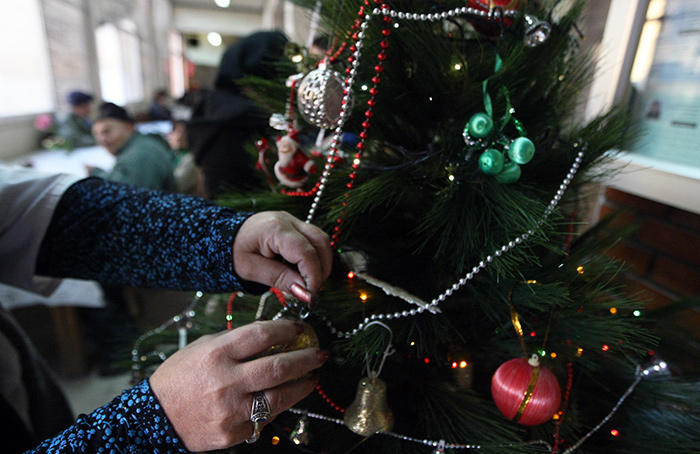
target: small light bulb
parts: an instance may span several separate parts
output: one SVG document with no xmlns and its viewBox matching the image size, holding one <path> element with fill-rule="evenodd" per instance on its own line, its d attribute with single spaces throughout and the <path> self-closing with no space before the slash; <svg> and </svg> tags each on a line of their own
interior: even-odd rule
<svg viewBox="0 0 700 454">
<path fill-rule="evenodd" d="M 360 298 L 363 302 L 367 300 L 368 299 L 368 295 L 365 293 L 361 293 L 360 296 Z"/>
<path fill-rule="evenodd" d="M 458 63 L 454 65 L 454 69 L 458 71 L 462 69 L 462 65 L 459 63 Z"/>
<path fill-rule="evenodd" d="M 355 275 L 351 270 L 349 273 L 348 271 L 347 277 L 351 279 L 355 277 Z"/>
<path fill-rule="evenodd" d="M 207 35 L 207 40 L 212 46 L 217 47 L 221 46 L 222 42 L 223 42 L 222 38 L 220 34 L 216 32 L 209 32 Z"/>
<path fill-rule="evenodd" d="M 613 307 L 609 309 L 610 313 L 612 314 L 616 314 L 617 312 L 617 308 Z"/>
<path fill-rule="evenodd" d="M 296 54 L 292 56 L 291 60 L 295 63 L 299 63 L 303 61 L 303 55 L 301 54 Z"/>
<path fill-rule="evenodd" d="M 609 351 L 609 346 L 606 344 L 602 346 L 602 350 L 606 352 Z"/>
<path fill-rule="evenodd" d="M 577 272 L 580 274 L 584 274 L 585 270 L 584 272 L 584 267 L 582 266 L 578 266 L 577 268 Z"/>
<path fill-rule="evenodd" d="M 449 175 L 448 178 L 450 181 L 454 181 L 455 179 L 454 175 Z"/>
<path fill-rule="evenodd" d="M 459 367 L 463 369 L 467 367 L 468 365 L 467 361 L 462 361 L 459 363 Z"/>
</svg>

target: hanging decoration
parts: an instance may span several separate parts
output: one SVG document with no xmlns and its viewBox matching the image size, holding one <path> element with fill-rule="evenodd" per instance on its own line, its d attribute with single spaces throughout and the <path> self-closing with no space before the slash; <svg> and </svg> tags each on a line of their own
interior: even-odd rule
<svg viewBox="0 0 700 454">
<path fill-rule="evenodd" d="M 365 328 L 375 324 L 381 326 L 389 331 L 390 337 L 389 343 L 383 354 L 380 364 L 377 371 L 371 371 L 369 364 L 369 357 L 366 358 L 367 370 L 367 376 L 361 379 L 358 385 L 355 400 L 346 410 L 344 416 L 345 425 L 356 434 L 369 437 L 380 431 L 388 431 L 393 428 L 394 420 L 393 414 L 387 403 L 387 388 L 385 382 L 378 378 L 386 358 L 394 352 L 391 342 L 393 334 L 390 328 L 383 323 L 375 321 L 369 324 Z"/>
<path fill-rule="evenodd" d="M 488 14 L 487 19 L 477 16 L 467 18 L 474 28 L 482 35 L 489 37 L 497 37 L 501 35 L 505 29 L 512 26 L 513 20 L 513 15 L 518 12 L 520 5 L 520 0 L 468 0 L 468 6 L 477 11 L 481 11 Z"/>
<path fill-rule="evenodd" d="M 550 420 L 558 409 L 561 402 L 561 390 L 557 379 L 549 369 L 540 365 L 538 355 L 533 355 L 529 358 L 517 358 L 507 361 L 498 368 L 492 379 L 491 388 L 492 396 L 497 407 L 506 417 L 520 424 L 529 426 L 542 424 Z"/>
<path fill-rule="evenodd" d="M 309 424 L 308 417 L 304 414 L 297 422 L 295 428 L 291 431 L 290 435 L 290 439 L 293 443 L 297 445 L 308 446 L 311 440 L 311 435 L 308 428 Z"/>
<path fill-rule="evenodd" d="M 542 44 L 548 40 L 551 33 L 551 26 L 548 22 L 543 21 L 532 15 L 526 14 L 524 15 L 525 25 L 523 39 L 524 44 L 530 47 L 536 47 Z"/>
<path fill-rule="evenodd" d="M 274 173 L 281 184 L 287 187 L 296 189 L 302 187 L 307 182 L 309 175 L 315 174 L 317 170 L 315 162 L 303 152 L 299 145 L 299 131 L 295 129 L 291 128 L 286 135 L 278 137 L 276 142 L 278 153 L 278 159 L 274 166 Z"/>
<path fill-rule="evenodd" d="M 341 105 L 344 90 L 343 81 L 339 73 L 331 70 L 326 59 L 315 69 L 306 74 L 298 85 L 297 94 L 297 107 L 302 118 L 311 125 L 324 130 L 336 127 L 340 118 Z"/>
<path fill-rule="evenodd" d="M 522 172 L 520 166 L 529 163 L 535 153 L 535 145 L 526 135 L 524 127 L 512 114 L 516 111 L 511 107 L 507 88 L 502 87 L 501 93 L 506 101 L 506 112 L 497 125 L 494 119 L 492 100 L 487 88 L 488 79 L 483 82 L 483 99 L 485 112 L 475 113 L 466 124 L 463 130 L 463 136 L 467 149 L 466 159 L 470 158 L 474 152 L 479 152 L 478 165 L 483 174 L 494 176 L 499 183 L 506 184 L 512 184 L 519 180 Z M 512 122 L 520 137 L 512 139 L 505 135 L 504 130 Z M 495 69 L 496 73 L 503 63 L 497 55 Z"/>
</svg>

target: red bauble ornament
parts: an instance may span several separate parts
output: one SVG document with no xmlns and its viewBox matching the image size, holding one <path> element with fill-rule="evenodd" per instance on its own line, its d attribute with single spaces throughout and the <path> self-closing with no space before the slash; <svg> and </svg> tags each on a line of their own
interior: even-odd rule
<svg viewBox="0 0 700 454">
<path fill-rule="evenodd" d="M 496 0 L 482 1 L 468 0 L 468 6 L 480 10 L 490 12 L 499 9 L 504 12 L 511 10 L 517 11 L 520 6 L 520 0 Z M 495 16 L 488 19 L 481 19 L 470 21 L 476 30 L 483 35 L 488 36 L 497 37 L 500 32 L 501 22 L 501 17 Z M 512 17 L 503 17 L 503 26 L 508 27 L 512 25 L 513 21 Z"/>
<path fill-rule="evenodd" d="M 550 421 L 561 404 L 561 391 L 559 383 L 553 373 L 547 368 L 540 365 L 537 356 L 533 355 L 530 359 L 524 358 L 518 358 L 507 361 L 498 368 L 492 379 L 491 388 L 492 396 L 497 407 L 506 417 L 522 425 L 537 425 Z"/>
</svg>

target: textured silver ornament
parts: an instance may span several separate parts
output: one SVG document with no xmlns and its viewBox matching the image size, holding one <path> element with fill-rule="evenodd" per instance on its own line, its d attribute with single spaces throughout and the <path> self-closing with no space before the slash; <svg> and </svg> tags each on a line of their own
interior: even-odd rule
<svg viewBox="0 0 700 454">
<path fill-rule="evenodd" d="M 536 47 L 548 40 L 551 33 L 551 25 L 547 22 L 540 20 L 534 16 L 526 14 L 524 17 L 526 24 L 523 38 L 523 42 L 529 47 Z"/>
<path fill-rule="evenodd" d="M 343 94 L 343 81 L 339 73 L 326 68 L 325 65 L 321 65 L 316 69 L 310 71 L 299 84 L 297 92 L 297 103 L 301 116 L 309 123 L 321 129 L 331 129 L 337 126 L 342 108 Z"/>
</svg>

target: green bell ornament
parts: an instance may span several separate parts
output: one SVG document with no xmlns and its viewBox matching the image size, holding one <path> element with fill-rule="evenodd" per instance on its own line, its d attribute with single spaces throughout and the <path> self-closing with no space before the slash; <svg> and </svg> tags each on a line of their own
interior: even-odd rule
<svg viewBox="0 0 700 454">
<path fill-rule="evenodd" d="M 485 113 L 475 113 L 471 118 L 468 123 L 466 128 L 469 135 L 475 138 L 481 139 L 487 136 L 492 132 L 494 124 L 492 119 Z"/>
<path fill-rule="evenodd" d="M 532 141 L 526 137 L 518 137 L 511 142 L 508 151 L 508 155 L 511 161 L 521 165 L 527 164 L 532 158 L 535 152 L 535 147 Z"/>
<path fill-rule="evenodd" d="M 521 169 L 519 165 L 515 162 L 509 161 L 503 167 L 502 171 L 498 174 L 495 177 L 498 182 L 502 184 L 511 184 L 517 182 L 521 175 Z"/>
<path fill-rule="evenodd" d="M 482 172 L 488 175 L 497 175 L 503 170 L 504 166 L 504 159 L 503 154 L 499 151 L 495 149 L 488 149 L 482 153 L 479 158 L 479 167 Z"/>
</svg>

